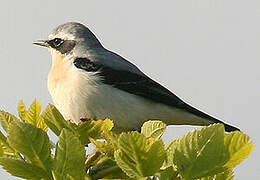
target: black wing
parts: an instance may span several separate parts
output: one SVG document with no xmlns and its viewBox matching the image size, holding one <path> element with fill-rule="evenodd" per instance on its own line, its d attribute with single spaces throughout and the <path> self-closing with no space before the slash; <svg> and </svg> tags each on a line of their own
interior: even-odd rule
<svg viewBox="0 0 260 180">
<path fill-rule="evenodd" d="M 110 67 L 95 63 L 86 58 L 78 58 L 74 60 L 74 64 L 77 68 L 82 69 L 89 72 L 97 72 L 101 77 L 103 83 L 111 85 L 114 87 L 132 94 L 138 95 L 153 101 L 176 107 L 181 108 L 185 103 L 175 95 L 165 88 L 159 84 L 148 77 L 127 71 L 116 70 L 111 68 Z"/>
<path fill-rule="evenodd" d="M 165 104 L 172 107 L 184 110 L 193 114 L 199 117 L 208 119 L 215 123 L 224 123 L 215 118 L 210 116 L 203 112 L 198 110 L 187 104 L 170 91 L 158 83 L 146 76 L 141 75 L 127 71 L 117 70 L 110 67 L 95 63 L 91 61 L 86 58 L 77 58 L 74 62 L 75 66 L 81 69 L 92 72 L 95 71 L 101 76 L 103 83 L 111 85 L 114 87 L 132 94 L 140 96 L 159 103 Z M 236 128 L 225 124 L 226 130 L 230 131 L 239 130 Z"/>
<path fill-rule="evenodd" d="M 102 67 L 99 73 L 103 80 L 103 83 L 111 85 L 114 87 L 132 94 L 138 95 L 153 101 L 168 105 L 170 106 L 179 107 L 185 103 L 175 95 L 172 93 L 167 89 L 162 86 L 148 77 L 143 76 L 138 74 L 126 71 L 115 70 L 109 67 Z"/>
</svg>

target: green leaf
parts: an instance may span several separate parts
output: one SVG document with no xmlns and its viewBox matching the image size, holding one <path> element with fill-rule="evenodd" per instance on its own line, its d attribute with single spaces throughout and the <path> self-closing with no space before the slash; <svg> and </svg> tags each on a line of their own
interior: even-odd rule
<svg viewBox="0 0 260 180">
<path fill-rule="evenodd" d="M 7 141 L 6 135 L 5 137 L 4 135 L 0 130 L 0 140 L 1 144 L 5 145 L 6 146 L 10 147 Z"/>
<path fill-rule="evenodd" d="M 39 102 L 36 99 L 31 105 L 26 114 L 25 115 L 25 121 L 36 126 L 37 125 L 37 121 L 40 115 L 41 110 L 41 106 Z"/>
<path fill-rule="evenodd" d="M 92 178 L 93 179 L 128 179 L 128 177 L 118 166 L 115 161 L 112 160 L 105 157 L 106 158 L 101 159 L 96 165 L 92 166 L 90 170 L 89 169 L 89 174 Z"/>
<path fill-rule="evenodd" d="M 89 142 L 89 137 L 91 137 L 95 139 L 100 138 L 101 138 L 102 133 L 110 131 L 113 127 L 113 123 L 112 121 L 108 119 L 95 121 L 94 120 L 90 120 L 83 122 L 82 122 L 77 125 L 68 121 L 66 121 L 56 107 L 52 105 L 48 105 L 46 109 L 42 114 L 42 117 L 48 126 L 55 134 L 59 136 L 60 133 L 63 128 L 69 129 L 79 136 L 80 140 L 83 144 L 88 144 Z"/>
<path fill-rule="evenodd" d="M 178 178 L 178 172 L 176 171 L 171 167 L 168 168 L 163 170 L 161 170 L 157 173 L 156 174 L 157 177 L 161 180 L 180 180 L 180 178 Z"/>
<path fill-rule="evenodd" d="M 226 135 L 224 141 L 226 147 L 227 147 L 229 154 L 230 158 L 226 164 L 225 163 L 225 167 L 232 168 L 239 164 L 245 159 L 246 159 L 253 149 L 254 148 L 254 144 L 253 143 L 249 143 L 249 137 L 241 132 L 237 131 L 233 132 L 232 132 Z"/>
<path fill-rule="evenodd" d="M 17 117 L 9 113 L 4 111 L 0 111 L 0 121 L 3 128 L 7 133 L 8 131 L 9 126 L 13 121 L 17 121 L 18 123 L 19 119 Z"/>
<path fill-rule="evenodd" d="M 105 132 L 103 136 L 106 141 L 112 146 L 115 148 L 113 149 L 118 149 L 118 141 L 120 134 L 115 133 L 111 131 L 110 131 L 106 133 Z"/>
<path fill-rule="evenodd" d="M 115 153 L 115 158 L 118 165 L 126 174 L 132 178 L 138 178 L 150 176 L 154 175 L 158 171 L 162 164 L 165 159 L 165 154 L 164 145 L 162 140 L 152 141 L 147 140 L 144 135 L 137 132 L 133 132 L 129 133 L 122 133 L 119 138 L 119 149 Z"/>
<path fill-rule="evenodd" d="M 58 136 L 59 136 L 63 128 L 65 128 L 70 129 L 67 124 L 67 123 L 61 114 L 54 105 L 49 104 L 46 108 L 44 112 L 43 112 L 41 116 L 44 120 L 45 122 L 52 131 Z"/>
<path fill-rule="evenodd" d="M 206 176 L 208 177 L 203 177 L 195 180 L 214 180 L 214 176 Z"/>
<path fill-rule="evenodd" d="M 17 108 L 19 116 L 22 121 L 25 121 L 26 113 L 27 113 L 26 106 L 22 100 L 19 102 L 19 103 Z"/>
<path fill-rule="evenodd" d="M 26 107 L 23 101 L 20 101 L 18 105 L 18 109 L 19 117 L 20 117 L 22 121 L 29 123 L 36 126 L 36 127 L 40 128 L 45 131 L 47 131 L 48 127 L 44 120 L 40 115 L 41 110 L 41 106 L 39 102 L 36 99 L 31 105 L 29 109 L 30 110 L 26 110 Z"/>
<path fill-rule="evenodd" d="M 4 157 L 4 151 L 2 143 L 0 143 L 0 157 Z"/>
<path fill-rule="evenodd" d="M 89 139 L 92 144 L 93 142 L 93 145 L 97 148 L 100 153 L 102 153 L 108 157 L 112 159 L 114 159 L 114 152 L 116 148 L 110 143 L 109 142 L 96 140 L 90 137 Z"/>
<path fill-rule="evenodd" d="M 1 131 L 0 132 L 0 136 L 1 152 L 2 150 L 1 155 L 1 157 L 15 157 L 20 158 L 20 157 L 16 151 L 11 147 L 10 146 L 8 142 L 7 143 L 7 138 L 3 135 Z"/>
<path fill-rule="evenodd" d="M 61 180 L 62 178 L 63 177 L 54 171 L 52 171 L 52 175 L 54 180 Z M 69 180 L 67 178 L 63 180 Z"/>
<path fill-rule="evenodd" d="M 215 180 L 233 180 L 234 176 L 232 169 L 227 169 L 227 170 L 223 172 L 218 174 L 215 176 Z"/>
<path fill-rule="evenodd" d="M 96 120 L 90 120 L 83 122 L 79 123 L 78 127 L 75 130 L 75 131 L 79 136 L 79 138 L 82 144 L 87 144 L 90 142 L 89 139 L 90 137 L 94 139 L 96 139 L 101 138 L 103 133 L 110 131 L 113 127 L 113 123 L 111 120 L 107 119 L 103 120 L 94 121 Z"/>
<path fill-rule="evenodd" d="M 167 157 L 162 167 L 162 169 L 165 169 L 172 166 L 175 166 L 173 162 L 174 162 L 174 156 L 175 150 L 178 144 L 175 144 L 179 142 L 179 139 L 175 139 L 171 141 L 166 147 L 166 153 Z"/>
<path fill-rule="evenodd" d="M 92 180 L 91 177 L 86 174 L 85 173 L 84 179 L 81 180 Z M 68 179 L 71 180 L 75 180 L 75 178 L 71 177 L 73 176 L 68 175 Z M 109 179 L 99 179 L 102 180 L 111 180 Z M 61 179 L 56 179 L 59 180 Z M 118 180 L 119 180 L 119 179 L 118 178 Z"/>
<path fill-rule="evenodd" d="M 70 175 L 73 179 L 78 180 L 82 180 L 85 175 L 85 165 L 84 163 L 86 158 L 85 157 L 85 151 L 84 147 L 80 142 L 78 138 L 70 131 L 66 129 L 63 129 L 59 137 L 59 140 L 56 147 L 55 160 L 54 158 L 55 172 L 56 174 L 63 179 L 67 179 L 68 175 Z"/>
<path fill-rule="evenodd" d="M 0 157 L 0 163 L 6 171 L 7 171 L 14 176 L 15 176 L 27 179 L 35 179 L 33 180 L 40 179 L 52 179 L 51 177 L 47 175 L 45 171 L 43 169 L 31 164 L 19 159 L 10 158 L 6 158 Z"/>
<path fill-rule="evenodd" d="M 145 135 L 148 139 L 149 138 L 151 137 L 156 139 L 156 140 L 160 138 L 163 134 L 166 128 L 166 124 L 160 121 L 148 121 L 144 123 L 141 129 L 141 133 Z"/>
<path fill-rule="evenodd" d="M 48 175 L 50 176 L 51 172 L 50 170 L 51 166 L 51 162 L 50 145 L 49 139 L 46 133 L 41 129 L 34 126 L 33 125 L 21 122 L 11 123 L 8 139 L 8 142 L 12 148 L 16 149 L 16 150 L 24 155 L 32 164 L 37 166 L 45 170 Z"/>
<path fill-rule="evenodd" d="M 106 139 L 104 140 L 106 141 L 101 141 L 91 138 L 91 137 L 89 138 L 90 142 L 94 144 L 94 145 L 98 150 L 100 152 L 104 154 L 108 157 L 112 159 L 114 159 L 114 153 L 118 148 L 118 144 L 119 134 L 116 134 L 111 131 L 104 133 L 102 138 Z"/>
<path fill-rule="evenodd" d="M 36 127 L 43 129 L 41 130 L 47 131 L 48 130 L 48 126 L 47 125 L 42 117 L 43 116 L 39 116 L 37 120 Z"/>
<path fill-rule="evenodd" d="M 173 159 L 174 163 L 177 167 L 177 169 L 180 173 L 183 178 L 192 179 L 197 178 L 214 175 L 225 170 L 223 166 L 228 160 L 228 154 L 226 149 L 224 145 L 224 126 L 221 124 L 216 124 L 191 132 L 187 134 L 183 137 L 176 140 L 172 145 L 174 150 Z"/>
</svg>

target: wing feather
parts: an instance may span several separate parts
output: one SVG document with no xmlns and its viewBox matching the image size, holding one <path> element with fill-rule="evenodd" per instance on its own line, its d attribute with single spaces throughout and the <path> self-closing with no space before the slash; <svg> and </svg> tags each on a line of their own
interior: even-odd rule
<svg viewBox="0 0 260 180">
<path fill-rule="evenodd" d="M 183 101 L 178 97 L 170 91 L 161 85 L 142 73 L 137 74 L 132 71 L 122 70 L 116 69 L 97 62 L 94 62 L 86 58 L 77 58 L 74 62 L 75 66 L 81 69 L 92 72 L 95 71 L 100 75 L 103 83 L 108 84 L 116 88 L 141 97 L 146 98 L 150 100 L 155 102 L 160 103 L 176 108 L 184 110 L 199 117 L 207 119 L 213 123 L 223 123 L 223 122 L 189 105 Z M 226 131 L 230 131 L 239 130 L 239 129 L 224 123 Z"/>
</svg>

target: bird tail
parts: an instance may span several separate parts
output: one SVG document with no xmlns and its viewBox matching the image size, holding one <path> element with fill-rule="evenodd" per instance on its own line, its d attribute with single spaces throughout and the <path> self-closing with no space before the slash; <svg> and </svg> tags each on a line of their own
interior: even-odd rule
<svg viewBox="0 0 260 180">
<path fill-rule="evenodd" d="M 239 131 L 240 131 L 240 129 L 231 125 L 225 123 L 213 117 L 210 118 L 212 119 L 209 119 L 210 122 L 215 123 L 222 123 L 224 126 L 226 132 Z"/>
<path fill-rule="evenodd" d="M 233 126 L 225 123 L 220 120 L 217 119 L 199 110 L 194 108 L 191 106 L 187 104 L 185 104 L 185 108 L 182 110 L 184 110 L 189 113 L 198 117 L 200 118 L 198 119 L 202 119 L 201 121 L 202 125 L 207 125 L 209 124 L 220 123 L 224 125 L 225 129 L 226 132 L 239 131 L 240 131 L 240 129 Z M 205 123 L 203 124 L 203 121 L 208 123 Z"/>
</svg>

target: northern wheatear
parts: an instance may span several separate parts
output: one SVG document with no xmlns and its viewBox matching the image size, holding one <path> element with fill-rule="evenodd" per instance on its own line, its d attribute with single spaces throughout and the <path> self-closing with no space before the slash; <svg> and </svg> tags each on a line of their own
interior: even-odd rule
<svg viewBox="0 0 260 180">
<path fill-rule="evenodd" d="M 69 22 L 59 26 L 51 32 L 47 40 L 41 40 L 34 42 L 34 44 L 47 47 L 50 50 L 52 58 L 52 66 L 48 76 L 48 89 L 57 108 L 67 120 L 71 120 L 77 123 L 83 118 L 100 119 L 109 118 L 114 121 L 116 131 L 139 130 L 141 126 L 145 121 L 152 120 L 160 120 L 164 122 L 168 125 L 208 125 L 214 123 L 224 123 L 226 131 L 240 130 L 237 128 L 229 125 L 196 109 L 184 102 L 170 91 L 151 79 L 142 72 L 134 65 L 122 57 L 104 48 L 92 32 L 82 24 L 74 22 Z"/>
</svg>

